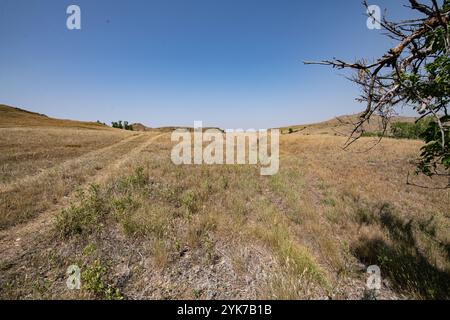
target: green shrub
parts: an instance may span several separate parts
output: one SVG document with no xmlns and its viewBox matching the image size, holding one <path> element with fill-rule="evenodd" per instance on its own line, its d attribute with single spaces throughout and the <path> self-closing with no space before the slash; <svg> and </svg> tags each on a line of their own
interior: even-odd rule
<svg viewBox="0 0 450 320">
<path fill-rule="evenodd" d="M 189 190 L 182 195 L 181 199 L 181 203 L 184 208 L 185 208 L 187 213 L 190 214 L 196 213 L 199 209 L 199 202 L 198 195 L 194 192 L 190 190 Z"/>
<path fill-rule="evenodd" d="M 97 297 L 101 299 L 114 300 L 122 300 L 123 297 L 119 289 L 112 286 L 107 283 L 108 268 L 98 260 L 95 260 L 94 263 L 89 266 L 82 272 L 81 277 L 83 288 Z"/>
<path fill-rule="evenodd" d="M 395 122 L 391 124 L 390 132 L 385 133 L 378 131 L 366 131 L 361 134 L 362 137 L 385 137 L 383 136 L 399 139 L 424 139 L 424 135 L 432 120 L 429 116 L 417 122 Z"/>
<path fill-rule="evenodd" d="M 393 123 L 391 127 L 391 131 L 392 137 L 399 139 L 422 139 L 424 134 L 428 127 L 430 123 L 431 119 L 426 118 L 414 123 L 404 122 L 399 122 Z"/>
<path fill-rule="evenodd" d="M 98 185 L 92 184 L 87 193 L 82 192 L 80 195 L 80 203 L 62 211 L 60 215 L 57 216 L 56 225 L 56 229 L 60 236 L 66 238 L 78 234 L 90 233 L 101 227 L 108 209 L 101 193 Z"/>
</svg>

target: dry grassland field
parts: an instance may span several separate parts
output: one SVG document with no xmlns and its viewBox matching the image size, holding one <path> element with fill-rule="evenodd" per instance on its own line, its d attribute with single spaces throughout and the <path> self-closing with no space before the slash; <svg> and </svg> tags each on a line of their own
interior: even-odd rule
<svg viewBox="0 0 450 320">
<path fill-rule="evenodd" d="M 168 130 L 125 131 L 96 124 L 54 119 L 1 105 L 0 115 L 0 298 L 5 299 L 365 299 L 371 293 L 366 290 L 367 270 L 368 265 L 379 265 L 382 271 L 382 286 L 378 299 L 450 299 L 450 196 L 448 190 L 425 189 L 405 184 L 408 174 L 415 171 L 414 159 L 422 145 L 421 141 L 385 139 L 370 151 L 360 152 L 373 143 L 373 138 L 363 138 L 349 150 L 341 149 L 347 139 L 336 133 L 338 124 L 334 122 L 305 127 L 299 126 L 289 135 L 284 129 L 280 139 L 280 172 L 273 176 L 261 176 L 258 166 L 241 165 L 215 166 L 175 166 L 170 157 L 173 144 Z M 81 268 L 81 290 L 67 290 L 67 268 L 74 264 Z M 414 177 L 416 184 L 427 183 L 426 178 Z"/>
</svg>

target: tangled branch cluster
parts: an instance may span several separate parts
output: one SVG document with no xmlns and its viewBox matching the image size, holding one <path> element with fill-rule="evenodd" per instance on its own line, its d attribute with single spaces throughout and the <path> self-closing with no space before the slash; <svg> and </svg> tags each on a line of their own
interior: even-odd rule
<svg viewBox="0 0 450 320">
<path fill-rule="evenodd" d="M 396 46 L 388 51 L 380 58 L 370 63 L 364 60 L 350 63 L 337 59 L 318 62 L 305 62 L 305 64 L 315 64 L 328 65 L 338 69 L 353 69 L 355 73 L 351 80 L 361 88 L 361 95 L 357 100 L 366 104 L 366 108 L 361 114 L 346 144 L 348 146 L 358 139 L 364 131 L 363 126 L 375 114 L 381 116 L 382 120 L 383 132 L 387 130 L 391 117 L 396 114 L 399 107 L 409 107 L 417 111 L 420 116 L 419 120 L 426 117 L 431 117 L 435 120 L 430 123 L 430 127 L 424 139 L 428 144 L 423 148 L 418 167 L 419 171 L 429 176 L 440 175 L 450 176 L 450 118 L 447 113 L 450 100 L 450 0 L 445 0 L 440 5 L 437 0 L 432 0 L 427 5 L 416 0 L 409 0 L 407 7 L 419 13 L 420 18 L 395 22 L 389 21 L 384 15 L 379 23 L 388 37 L 397 42 Z M 372 13 L 368 13 L 370 19 L 377 19 Z M 369 12 L 369 5 L 364 1 L 364 5 Z"/>
</svg>

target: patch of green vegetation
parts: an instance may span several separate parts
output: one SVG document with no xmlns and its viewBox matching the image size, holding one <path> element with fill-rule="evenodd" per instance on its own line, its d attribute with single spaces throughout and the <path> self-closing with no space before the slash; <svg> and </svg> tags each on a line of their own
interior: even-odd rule
<svg viewBox="0 0 450 320">
<path fill-rule="evenodd" d="M 424 134 L 428 127 L 431 121 L 431 118 L 425 118 L 415 123 L 403 122 L 396 122 L 391 125 L 391 133 L 392 137 L 399 139 L 422 139 Z"/>
<path fill-rule="evenodd" d="M 323 204 L 329 206 L 333 207 L 336 206 L 336 201 L 333 197 L 329 196 L 322 200 L 322 202 Z"/>
<path fill-rule="evenodd" d="M 144 172 L 143 167 L 138 167 L 132 175 L 122 178 L 106 187 L 101 187 L 95 184 L 91 185 L 87 191 L 80 192 L 78 199 L 78 203 L 64 210 L 58 215 L 55 228 L 60 237 L 67 238 L 77 235 L 85 235 L 97 232 L 103 228 L 109 216 L 114 217 L 116 221 L 121 222 L 126 226 L 130 226 L 129 220 L 132 212 L 137 211 L 142 204 L 138 200 L 139 196 L 148 194 L 149 190 L 147 187 L 148 183 L 148 177 Z"/>
<path fill-rule="evenodd" d="M 342 213 L 334 208 L 329 208 L 329 209 L 325 211 L 325 215 L 328 221 L 332 222 L 332 223 L 336 224 L 340 222 L 342 217 Z"/>
<path fill-rule="evenodd" d="M 83 254 L 84 256 L 88 256 L 95 252 L 96 248 L 95 244 L 91 242 L 88 245 L 87 244 L 83 250 Z"/>
<path fill-rule="evenodd" d="M 61 237 L 66 238 L 71 236 L 91 233 L 103 227 L 105 217 L 109 210 L 103 194 L 102 194 L 98 185 L 92 184 L 87 192 L 81 192 L 79 196 L 81 202 L 77 205 L 73 205 L 69 208 L 62 211 L 60 215 L 57 216 L 56 227 L 57 232 Z"/>
<path fill-rule="evenodd" d="M 257 237 L 261 239 L 269 245 L 274 251 L 278 257 L 280 263 L 291 276 L 300 277 L 305 277 L 327 288 L 329 284 L 325 274 L 322 269 L 317 263 L 314 258 L 308 250 L 294 241 L 285 222 L 278 214 L 276 210 L 268 204 L 261 213 L 263 217 L 262 225 L 270 225 L 270 228 L 265 228 L 261 226 L 256 227 L 254 231 Z"/>
<path fill-rule="evenodd" d="M 128 121 L 121 122 L 123 121 L 121 120 L 120 120 L 116 122 L 112 122 L 112 127 L 115 128 L 127 130 L 133 131 L 133 126 L 131 125 L 129 125 Z"/>
<path fill-rule="evenodd" d="M 203 290 L 199 289 L 192 289 L 192 293 L 195 299 L 200 299 L 203 293 Z"/>
<path fill-rule="evenodd" d="M 225 190 L 228 189 L 229 185 L 229 178 L 227 176 L 223 175 L 220 178 L 220 184 L 221 188 Z"/>
<path fill-rule="evenodd" d="M 93 294 L 98 298 L 102 299 L 113 300 L 123 300 L 124 298 L 118 288 L 115 288 L 107 283 L 107 280 L 109 268 L 100 262 L 100 260 L 95 260 L 92 264 L 87 266 L 81 274 L 82 285 L 84 289 Z"/>
<path fill-rule="evenodd" d="M 182 206 L 186 209 L 187 214 L 190 215 L 196 213 L 199 209 L 199 198 L 197 194 L 193 191 L 192 190 L 188 190 L 183 194 L 181 198 L 181 202 Z"/>
<path fill-rule="evenodd" d="M 134 171 L 131 175 L 124 177 L 120 178 L 113 186 L 113 190 L 112 191 L 120 194 L 127 195 L 133 194 L 138 191 L 148 191 L 147 187 L 149 183 L 149 178 L 143 167 L 139 165 Z"/>
<path fill-rule="evenodd" d="M 374 223 L 377 221 L 375 216 L 373 212 L 367 208 L 363 207 L 361 207 L 357 209 L 356 214 L 356 218 L 357 222 L 361 225 L 369 225 Z"/>
<path fill-rule="evenodd" d="M 398 139 L 424 139 L 424 135 L 432 121 L 431 117 L 427 117 L 417 122 L 395 122 L 391 124 L 390 132 L 372 131 L 366 131 L 361 134 L 362 137 L 377 137 L 379 138 L 384 137 L 388 137 Z"/>
</svg>

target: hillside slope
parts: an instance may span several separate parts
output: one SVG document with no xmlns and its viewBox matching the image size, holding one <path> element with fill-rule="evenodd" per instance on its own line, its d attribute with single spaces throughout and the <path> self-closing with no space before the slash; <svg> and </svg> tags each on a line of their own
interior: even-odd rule
<svg viewBox="0 0 450 320">
<path fill-rule="evenodd" d="M 51 118 L 45 115 L 9 106 L 0 104 L 0 128 L 23 127 L 55 127 L 78 128 L 89 129 L 104 130 L 108 130 L 111 128 L 94 122 L 87 122 L 68 120 L 64 120 Z"/>
<path fill-rule="evenodd" d="M 359 114 L 353 115 L 346 115 L 334 118 L 333 119 L 318 123 L 303 125 L 296 125 L 280 128 L 283 133 L 288 133 L 291 128 L 293 133 L 305 135 L 318 134 L 328 134 L 342 136 L 347 136 L 351 133 L 359 119 Z M 377 132 L 382 131 L 382 124 L 381 117 L 374 115 L 369 123 L 364 125 L 364 130 L 370 132 Z M 416 119 L 412 117 L 393 117 L 391 122 L 414 122 Z"/>
</svg>

